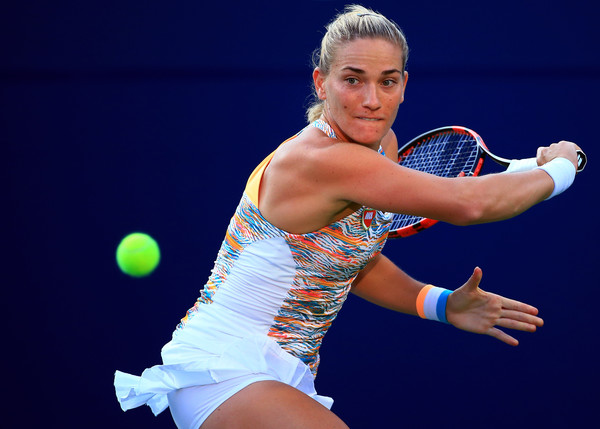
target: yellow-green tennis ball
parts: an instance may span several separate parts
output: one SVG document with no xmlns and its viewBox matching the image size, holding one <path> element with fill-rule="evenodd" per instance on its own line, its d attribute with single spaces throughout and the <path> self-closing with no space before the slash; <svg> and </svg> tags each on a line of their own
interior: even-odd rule
<svg viewBox="0 0 600 429">
<path fill-rule="evenodd" d="M 116 260 L 119 267 L 124 273 L 134 277 L 143 277 L 152 273 L 160 262 L 160 250 L 156 241 L 148 235 L 143 233 L 132 233 L 123 238 L 117 248 L 116 255 Z"/>
</svg>

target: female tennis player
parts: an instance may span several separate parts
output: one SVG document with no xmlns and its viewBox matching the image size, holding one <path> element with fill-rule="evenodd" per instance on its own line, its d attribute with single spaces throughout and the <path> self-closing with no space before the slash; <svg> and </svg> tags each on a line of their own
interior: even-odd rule
<svg viewBox="0 0 600 429">
<path fill-rule="evenodd" d="M 382 254 L 392 212 L 422 215 L 461 226 L 510 218 L 565 189 L 574 180 L 576 161 L 576 145 L 564 141 L 538 150 L 538 168 L 524 172 L 465 178 L 440 178 L 401 167 L 397 163 L 397 142 L 391 128 L 403 99 L 408 78 L 405 68 L 408 52 L 405 37 L 396 24 L 376 12 L 351 5 L 328 25 L 313 75 L 317 103 L 308 110 L 309 125 L 280 146 L 257 167 L 249 179 L 236 212 L 232 218 L 211 275 L 200 296 L 176 328 L 171 341 L 162 350 L 163 364 L 145 370 L 141 377 L 115 372 L 116 393 L 124 411 L 147 403 L 156 415 L 168 407 L 179 429 L 242 428 L 347 428 L 331 410 L 333 399 L 316 394 L 314 384 L 322 339 L 350 292 L 386 308 L 452 324 L 459 329 L 489 335 L 513 346 L 518 342 L 501 328 L 532 332 L 543 324 L 535 307 L 480 290 L 481 270 L 477 267 L 465 284 L 452 292 L 413 279 Z"/>
</svg>

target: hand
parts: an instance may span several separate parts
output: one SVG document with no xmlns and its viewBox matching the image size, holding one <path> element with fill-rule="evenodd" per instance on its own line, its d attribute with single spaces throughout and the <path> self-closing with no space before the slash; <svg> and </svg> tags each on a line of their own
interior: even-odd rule
<svg viewBox="0 0 600 429">
<path fill-rule="evenodd" d="M 517 340 L 496 327 L 496 326 L 530 332 L 534 332 L 539 327 L 543 326 L 543 320 L 537 316 L 538 311 L 535 307 L 494 294 L 483 291 L 478 287 L 482 277 L 482 270 L 477 266 L 470 278 L 464 285 L 453 292 L 448 298 L 446 310 L 447 321 L 458 328 L 470 332 L 489 335 L 510 345 L 519 345 Z"/>
<path fill-rule="evenodd" d="M 536 160 L 538 165 L 543 165 L 555 158 L 560 157 L 566 158 L 572 162 L 577 170 L 578 167 L 577 150 L 580 150 L 580 147 L 574 143 L 565 141 L 561 141 L 558 143 L 554 143 L 547 147 L 538 147 Z"/>
</svg>

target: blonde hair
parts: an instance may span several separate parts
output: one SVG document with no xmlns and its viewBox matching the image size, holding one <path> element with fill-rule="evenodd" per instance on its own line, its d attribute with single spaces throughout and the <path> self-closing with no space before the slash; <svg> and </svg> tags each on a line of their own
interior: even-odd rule
<svg viewBox="0 0 600 429">
<path fill-rule="evenodd" d="M 320 48 L 313 52 L 313 67 L 318 67 L 325 76 L 329 73 L 337 50 L 342 44 L 356 39 L 369 38 L 381 38 L 395 44 L 401 48 L 402 54 L 403 72 L 408 58 L 408 47 L 405 36 L 397 24 L 377 12 L 359 5 L 349 5 L 345 7 L 344 12 L 337 15 L 326 27 L 327 31 L 322 39 Z M 313 96 L 315 100 L 306 111 L 306 116 L 309 123 L 319 118 L 323 112 L 324 102 L 318 98 L 313 85 Z"/>
</svg>

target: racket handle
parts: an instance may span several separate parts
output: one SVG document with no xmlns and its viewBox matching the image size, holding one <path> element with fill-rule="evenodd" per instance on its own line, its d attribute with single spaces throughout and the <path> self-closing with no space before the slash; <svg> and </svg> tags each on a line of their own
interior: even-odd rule
<svg viewBox="0 0 600 429">
<path fill-rule="evenodd" d="M 511 160 L 505 172 L 510 173 L 520 172 L 524 171 L 528 171 L 538 167 L 536 158 L 528 158 L 524 159 L 519 159 Z"/>
<path fill-rule="evenodd" d="M 578 162 L 577 171 L 578 173 L 584 170 L 585 167 L 587 163 L 587 157 L 585 153 L 581 150 L 577 150 Z"/>
<path fill-rule="evenodd" d="M 538 167 L 536 158 L 528 158 L 518 160 L 520 159 L 511 160 L 505 172 L 512 173 L 517 172 L 528 171 L 537 167 Z M 581 150 L 577 150 L 578 162 L 577 173 L 581 172 L 585 167 L 587 163 L 587 157 L 585 153 Z"/>
</svg>

